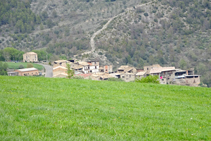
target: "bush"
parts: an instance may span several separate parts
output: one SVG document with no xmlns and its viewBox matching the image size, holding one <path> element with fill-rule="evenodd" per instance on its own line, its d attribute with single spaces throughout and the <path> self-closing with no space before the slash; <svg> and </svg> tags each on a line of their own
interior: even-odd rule
<svg viewBox="0 0 211 141">
<path fill-rule="evenodd" d="M 148 14 L 149 13 L 144 13 L 144 17 L 145 15 L 147 18 Z"/>
<path fill-rule="evenodd" d="M 108 81 L 124 81 L 122 79 L 114 78 L 108 78 Z"/>
<path fill-rule="evenodd" d="M 144 77 L 141 79 L 136 79 L 135 82 L 142 83 L 151 83 L 160 84 L 159 79 L 158 81 L 159 77 L 157 75 L 153 76 L 149 75 L 150 76 Z"/>
<path fill-rule="evenodd" d="M 27 68 L 33 68 L 33 64 L 29 63 L 27 63 Z"/>
<path fill-rule="evenodd" d="M 79 76 L 73 76 L 72 79 L 85 79 L 83 77 Z"/>
<path fill-rule="evenodd" d="M 25 66 L 21 65 L 20 64 L 19 69 L 23 69 L 24 67 Z"/>
</svg>

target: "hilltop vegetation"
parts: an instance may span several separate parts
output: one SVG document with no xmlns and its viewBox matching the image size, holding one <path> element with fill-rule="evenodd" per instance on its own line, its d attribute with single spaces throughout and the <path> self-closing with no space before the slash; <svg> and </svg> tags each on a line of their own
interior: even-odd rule
<svg viewBox="0 0 211 141">
<path fill-rule="evenodd" d="M 180 140 L 211 140 L 210 131 L 210 115 L 211 108 L 210 97 L 211 89 L 180 86 L 132 83 L 104 81 L 79 80 L 69 79 L 57 79 L 29 77 L 10 77 L 0 76 L 0 95 L 1 99 L 0 114 L 0 140 L 91 140 Z"/>
</svg>

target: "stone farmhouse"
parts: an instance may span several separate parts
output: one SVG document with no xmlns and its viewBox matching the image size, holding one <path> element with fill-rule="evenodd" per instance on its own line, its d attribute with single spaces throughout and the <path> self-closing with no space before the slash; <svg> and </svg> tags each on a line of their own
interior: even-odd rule
<svg viewBox="0 0 211 141">
<path fill-rule="evenodd" d="M 118 68 L 115 74 L 115 75 L 117 78 L 121 78 L 123 80 L 127 82 L 134 81 L 135 80 L 137 71 L 136 68 L 128 66 L 120 66 L 122 67 Z"/>
<path fill-rule="evenodd" d="M 99 72 L 110 73 L 114 72 L 113 71 L 113 66 L 111 65 L 106 65 L 104 66 L 103 66 L 99 68 Z"/>
<path fill-rule="evenodd" d="M 23 55 L 23 62 L 38 62 L 38 57 L 37 53 L 33 52 L 28 52 L 24 54 Z"/>
<path fill-rule="evenodd" d="M 39 75 L 39 73 L 38 69 L 34 68 L 26 68 L 22 69 L 19 69 L 12 72 L 8 72 L 8 76 L 34 76 Z"/>
</svg>

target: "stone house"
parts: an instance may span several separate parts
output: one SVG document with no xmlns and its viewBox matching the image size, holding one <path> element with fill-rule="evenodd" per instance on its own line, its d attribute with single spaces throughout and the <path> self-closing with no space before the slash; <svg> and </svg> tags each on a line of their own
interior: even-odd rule
<svg viewBox="0 0 211 141">
<path fill-rule="evenodd" d="M 93 80 L 108 80 L 110 78 L 116 78 L 112 75 L 107 73 L 103 73 L 100 72 L 93 74 L 91 76 L 92 81 Z"/>
<path fill-rule="evenodd" d="M 25 68 L 23 69 L 19 69 L 14 71 L 14 73 L 18 74 L 18 76 L 32 76 L 39 75 L 39 73 L 38 69 L 34 68 Z"/>
<path fill-rule="evenodd" d="M 175 78 L 173 83 L 179 85 L 183 85 L 194 86 L 198 86 L 200 83 L 200 75 L 195 75 L 194 73 L 194 69 L 192 68 L 188 70 L 183 70 L 177 69 L 175 73 Z"/>
<path fill-rule="evenodd" d="M 134 81 L 135 80 L 137 71 L 136 68 L 128 66 L 120 66 L 122 67 L 118 68 L 116 74 L 119 74 L 121 79 L 127 82 Z M 117 76 L 118 78 L 118 75 Z"/>
<path fill-rule="evenodd" d="M 53 66 L 53 68 L 59 66 L 67 67 L 66 66 L 66 64 L 70 61 L 64 60 L 56 60 L 58 61 L 54 61 Z"/>
<path fill-rule="evenodd" d="M 197 87 L 200 83 L 200 75 L 181 75 L 183 76 L 179 76 L 175 77 L 174 82 L 173 80 L 173 84 L 182 85 L 194 86 Z"/>
<path fill-rule="evenodd" d="M 85 62 L 79 62 L 79 66 L 80 64 L 82 66 L 82 70 L 84 74 L 86 74 L 90 73 L 90 68 L 89 63 Z"/>
<path fill-rule="evenodd" d="M 139 79 L 140 79 L 147 76 L 147 72 L 143 70 L 144 71 L 140 71 L 136 74 L 136 78 Z"/>
<path fill-rule="evenodd" d="M 38 62 L 38 57 L 37 53 L 33 52 L 28 52 L 24 54 L 23 55 L 23 62 Z"/>
<path fill-rule="evenodd" d="M 55 66 L 57 67 L 53 67 L 53 77 L 66 78 L 68 76 L 67 73 L 67 68 L 63 66 Z"/>
<path fill-rule="evenodd" d="M 159 77 L 160 83 L 163 84 L 171 84 L 174 78 L 175 78 L 175 74 L 176 70 L 175 67 L 160 67 L 156 68 L 152 68 L 150 71 L 150 75 L 158 75 Z"/>
<path fill-rule="evenodd" d="M 104 66 L 103 66 L 99 68 L 99 72 L 110 73 L 114 72 L 113 71 L 113 66 L 111 65 L 106 65 Z"/>
<path fill-rule="evenodd" d="M 94 61 L 90 61 L 86 62 L 89 64 L 89 72 L 91 73 L 95 73 L 99 72 L 99 62 L 97 61 L 92 60 Z"/>
</svg>

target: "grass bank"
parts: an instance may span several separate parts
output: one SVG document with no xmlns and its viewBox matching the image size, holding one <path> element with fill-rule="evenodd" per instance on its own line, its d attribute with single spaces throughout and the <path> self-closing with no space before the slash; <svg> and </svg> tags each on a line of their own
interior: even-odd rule
<svg viewBox="0 0 211 141">
<path fill-rule="evenodd" d="M 211 89 L 207 88 L 198 88 L 182 86 L 148 84 L 117 82 L 82 80 L 55 79 L 51 78 L 21 77 L 16 77 L 0 76 L 0 140 L 106 140 L 157 140 L 211 140 Z"/>
<path fill-rule="evenodd" d="M 9 69 L 19 69 L 19 66 L 22 65 L 23 65 L 25 69 L 27 67 L 27 63 L 23 62 L 16 62 L 18 63 L 12 62 L 6 62 L 8 65 Z M 41 65 L 33 63 L 30 64 L 33 64 L 34 68 L 38 68 L 36 69 L 41 70 L 45 68 Z"/>
</svg>

